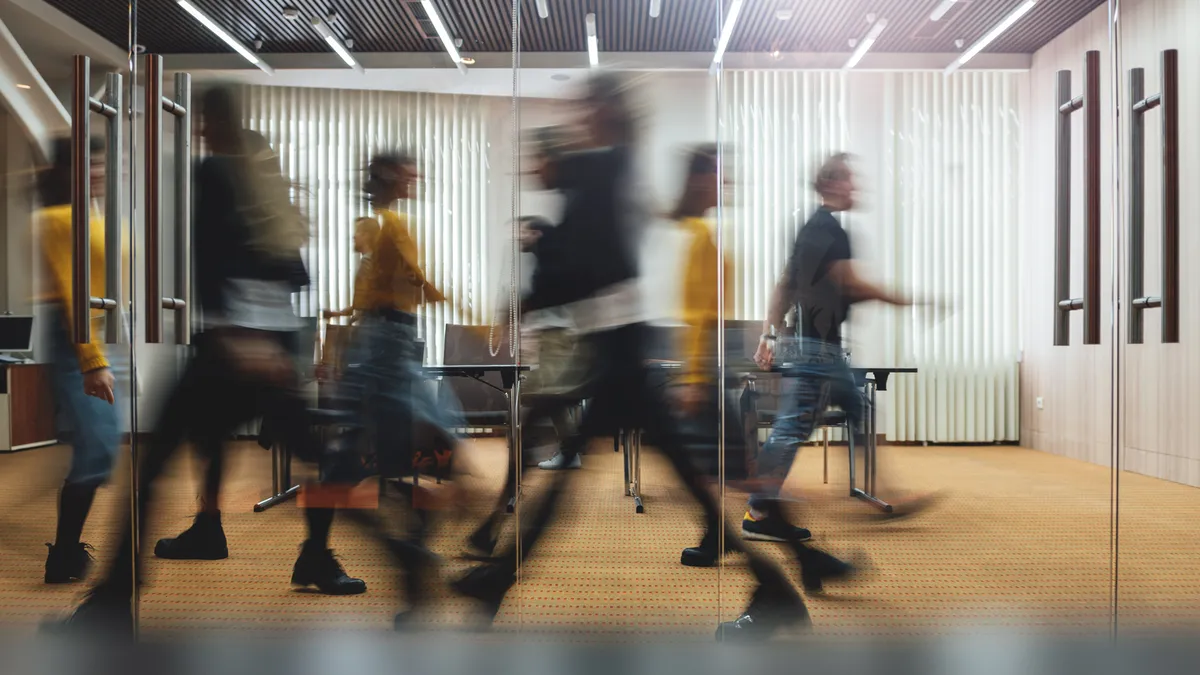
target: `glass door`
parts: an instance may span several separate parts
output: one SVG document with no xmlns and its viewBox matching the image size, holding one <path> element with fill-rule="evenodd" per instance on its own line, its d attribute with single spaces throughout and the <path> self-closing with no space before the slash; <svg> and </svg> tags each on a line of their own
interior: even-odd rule
<svg viewBox="0 0 1200 675">
<path fill-rule="evenodd" d="M 1118 284 L 1121 312 L 1117 318 L 1120 407 L 1115 429 L 1119 443 L 1117 456 L 1116 619 L 1120 633 L 1162 632 L 1195 627 L 1200 623 L 1200 570 L 1186 551 L 1187 542 L 1195 540 L 1195 514 L 1200 507 L 1200 459 L 1193 442 L 1197 429 L 1193 409 L 1196 396 L 1189 377 L 1198 369 L 1195 282 L 1184 255 L 1197 246 L 1196 234 L 1182 225 L 1200 206 L 1188 185 L 1200 169 L 1194 157 L 1200 137 L 1191 126 L 1182 122 L 1198 103 L 1188 83 L 1200 65 L 1200 59 L 1186 38 L 1200 19 L 1196 6 L 1185 2 L 1125 2 L 1110 0 L 1108 9 L 1115 49 L 1114 103 L 1122 123 L 1114 132 L 1119 143 L 1116 168 L 1120 176 Z"/>
</svg>

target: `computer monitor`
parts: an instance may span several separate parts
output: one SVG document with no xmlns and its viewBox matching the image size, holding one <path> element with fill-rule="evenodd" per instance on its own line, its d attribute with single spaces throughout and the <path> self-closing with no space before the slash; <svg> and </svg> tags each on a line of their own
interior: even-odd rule
<svg viewBox="0 0 1200 675">
<path fill-rule="evenodd" d="M 33 348 L 33 316 L 0 315 L 0 353 L 9 352 L 31 352 Z"/>
</svg>

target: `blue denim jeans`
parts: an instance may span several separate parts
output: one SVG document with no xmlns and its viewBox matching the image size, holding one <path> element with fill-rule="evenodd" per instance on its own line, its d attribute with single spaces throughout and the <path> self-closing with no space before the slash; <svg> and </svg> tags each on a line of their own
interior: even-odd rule
<svg viewBox="0 0 1200 675">
<path fill-rule="evenodd" d="M 449 429 L 466 426 L 460 407 L 451 400 L 439 400 L 424 375 L 418 354 L 415 318 L 399 321 L 377 316 L 367 316 L 358 324 L 349 348 L 344 380 L 348 394 L 358 397 L 364 417 L 362 427 L 367 430 L 380 472 L 389 477 L 409 473 L 414 450 L 419 443 L 445 443 L 453 440 Z"/>
<path fill-rule="evenodd" d="M 864 410 L 863 398 L 841 347 L 815 340 L 803 340 L 794 354 L 777 353 L 776 361 L 785 368 L 784 390 L 780 398 L 780 408 L 760 457 L 758 467 L 760 476 L 784 477 L 792 465 L 801 444 L 806 443 L 813 432 L 818 415 L 831 407 L 841 408 L 851 418 L 852 428 L 857 429 L 862 421 Z M 760 496 L 777 496 L 778 489 L 773 494 Z"/>
<path fill-rule="evenodd" d="M 120 392 L 116 391 L 117 405 L 89 395 L 84 392 L 83 375 L 80 371 L 78 356 L 61 310 L 46 313 L 54 322 L 49 332 L 51 355 L 50 363 L 57 411 L 59 440 L 71 443 L 73 460 L 65 482 L 80 485 L 98 485 L 106 481 L 111 474 L 121 437 L 121 420 Z M 128 378 L 118 377 L 117 389 Z M 114 370 L 114 376 L 122 375 Z"/>
</svg>

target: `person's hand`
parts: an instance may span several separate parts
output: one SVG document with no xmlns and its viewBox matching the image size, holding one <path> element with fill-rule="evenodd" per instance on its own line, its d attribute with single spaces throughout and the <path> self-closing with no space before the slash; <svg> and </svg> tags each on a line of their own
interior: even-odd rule
<svg viewBox="0 0 1200 675">
<path fill-rule="evenodd" d="M 110 368 L 101 368 L 83 374 L 83 386 L 85 394 L 104 400 L 111 404 L 115 403 L 115 395 L 114 391 L 115 379 Z"/>
<path fill-rule="evenodd" d="M 519 239 L 521 250 L 526 252 L 530 250 L 542 236 L 541 232 L 530 227 L 523 223 L 520 227 Z"/>
<path fill-rule="evenodd" d="M 424 299 L 426 303 L 437 303 L 446 301 L 447 299 L 431 282 L 426 281 L 422 288 Z"/>
<path fill-rule="evenodd" d="M 342 317 L 347 315 L 346 311 L 338 310 L 327 309 L 322 311 L 322 316 L 326 319 L 330 319 Z"/>
<path fill-rule="evenodd" d="M 763 370 L 769 371 L 773 365 L 774 359 L 775 341 L 762 338 L 755 353 L 754 358 L 755 363 Z"/>
<path fill-rule="evenodd" d="M 703 385 L 697 384 L 690 384 L 680 387 L 677 393 L 679 403 L 683 412 L 689 416 L 697 415 L 701 411 L 705 398 L 705 391 Z"/>
</svg>

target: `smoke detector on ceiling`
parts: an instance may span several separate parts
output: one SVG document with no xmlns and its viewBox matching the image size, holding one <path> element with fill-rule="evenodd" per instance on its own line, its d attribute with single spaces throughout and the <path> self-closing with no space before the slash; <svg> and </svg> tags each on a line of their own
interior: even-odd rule
<svg viewBox="0 0 1200 675">
<path fill-rule="evenodd" d="M 954 43 L 956 48 L 961 50 L 964 46 L 965 42 L 964 39 L 960 38 L 954 41 Z"/>
<path fill-rule="evenodd" d="M 354 48 L 354 42 L 353 38 L 347 38 L 343 40 L 343 44 L 345 45 L 346 49 L 351 50 Z"/>
<path fill-rule="evenodd" d="M 332 23 L 336 22 L 340 20 L 340 16 L 336 10 L 330 10 L 326 16 L 326 23 Z"/>
<path fill-rule="evenodd" d="M 255 51 L 260 51 L 263 45 L 263 40 L 259 39 L 255 39 L 252 43 L 252 45 Z"/>
<path fill-rule="evenodd" d="M 282 9 L 282 15 L 285 20 L 294 21 L 300 18 L 300 13 L 298 9 L 294 7 L 289 6 Z"/>
</svg>

